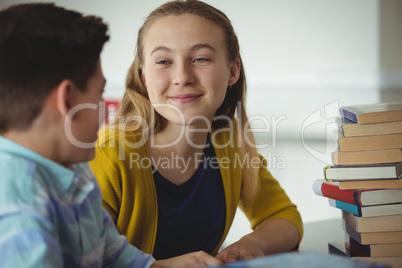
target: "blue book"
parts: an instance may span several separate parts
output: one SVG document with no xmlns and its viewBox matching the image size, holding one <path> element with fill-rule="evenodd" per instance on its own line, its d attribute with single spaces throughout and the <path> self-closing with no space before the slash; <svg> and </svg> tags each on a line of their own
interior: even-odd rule
<svg viewBox="0 0 402 268">
<path fill-rule="evenodd" d="M 365 207 L 355 205 L 329 198 L 329 202 L 330 206 L 343 210 L 360 217 L 374 217 L 379 216 L 398 215 L 402 215 L 402 203 L 388 204 L 384 205 L 368 206 L 363 206 Z"/>
</svg>

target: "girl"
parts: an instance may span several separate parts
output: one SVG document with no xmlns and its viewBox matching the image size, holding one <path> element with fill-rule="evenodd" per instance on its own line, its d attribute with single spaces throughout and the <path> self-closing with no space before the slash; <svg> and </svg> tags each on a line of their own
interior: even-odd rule
<svg viewBox="0 0 402 268">
<path fill-rule="evenodd" d="M 302 221 L 296 207 L 266 168 L 266 160 L 257 154 L 245 109 L 246 79 L 239 50 L 239 44 L 229 19 L 220 11 L 200 1 L 188 0 L 169 2 L 159 7 L 150 14 L 139 31 L 135 59 L 128 73 L 125 92 L 116 122 L 113 126 L 100 132 L 96 157 L 91 165 L 103 193 L 104 205 L 114 220 L 120 232 L 128 237 L 129 242 L 158 259 L 163 259 L 194 251 L 204 251 L 213 255 L 223 262 L 231 262 L 296 249 L 302 237 Z M 248 218 L 254 231 L 218 253 L 219 249 L 227 234 L 234 218 L 237 206 L 241 208 Z"/>
</svg>

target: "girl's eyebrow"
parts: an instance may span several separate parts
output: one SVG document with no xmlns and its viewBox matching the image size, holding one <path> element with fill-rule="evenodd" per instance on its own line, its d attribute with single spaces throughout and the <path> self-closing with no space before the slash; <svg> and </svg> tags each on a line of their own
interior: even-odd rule
<svg viewBox="0 0 402 268">
<path fill-rule="evenodd" d="M 169 48 L 164 46 L 158 46 L 152 50 L 150 54 L 151 55 L 154 53 L 158 51 L 165 51 L 169 52 L 173 51 Z"/>
<path fill-rule="evenodd" d="M 190 50 L 193 51 L 198 50 L 204 48 L 206 48 L 212 50 L 214 52 L 216 51 L 214 47 L 211 45 L 206 43 L 204 44 L 199 44 L 192 46 Z"/>
<path fill-rule="evenodd" d="M 200 49 L 205 48 L 212 50 L 214 52 L 216 51 L 214 47 L 211 45 L 206 43 L 204 44 L 197 44 L 191 47 L 190 49 L 191 51 L 195 51 Z M 158 46 L 152 50 L 150 54 L 151 55 L 157 51 L 161 51 L 172 52 L 172 49 L 169 48 L 165 46 Z"/>
</svg>

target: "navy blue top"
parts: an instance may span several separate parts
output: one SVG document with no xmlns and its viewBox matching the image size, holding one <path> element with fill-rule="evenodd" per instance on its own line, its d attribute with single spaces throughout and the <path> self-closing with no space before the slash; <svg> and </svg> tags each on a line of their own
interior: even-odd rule
<svg viewBox="0 0 402 268">
<path fill-rule="evenodd" d="M 181 185 L 177 185 L 164 178 L 158 171 L 154 170 L 154 179 L 156 188 L 158 207 L 158 223 L 156 239 L 153 255 L 157 260 L 169 258 L 191 252 L 202 250 L 208 253 L 212 253 L 222 237 L 224 231 L 226 215 L 226 211 L 224 189 L 217 159 L 209 136 L 204 150 L 204 154 L 201 162 L 197 169 L 190 179 Z"/>
</svg>

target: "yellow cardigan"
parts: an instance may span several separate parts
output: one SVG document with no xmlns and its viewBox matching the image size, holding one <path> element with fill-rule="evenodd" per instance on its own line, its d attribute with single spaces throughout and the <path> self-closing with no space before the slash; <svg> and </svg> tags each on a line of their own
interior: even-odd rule
<svg viewBox="0 0 402 268">
<path fill-rule="evenodd" d="M 152 254 L 156 238 L 158 210 L 156 193 L 151 165 L 145 140 L 143 136 L 112 129 L 102 129 L 99 133 L 99 137 L 96 147 L 96 156 L 90 165 L 99 183 L 103 197 L 103 205 L 113 219 L 120 233 L 126 235 L 130 243 L 146 253 Z M 242 207 L 241 196 L 242 172 L 242 162 L 239 156 L 240 148 L 229 145 L 229 139 L 237 141 L 236 134 L 232 137 L 228 131 L 217 132 L 211 134 L 215 152 L 219 162 L 225 194 L 226 208 L 226 220 L 224 233 L 213 253 L 215 255 L 226 237 L 233 221 L 237 206 L 241 208 L 249 220 L 253 230 L 267 218 L 283 218 L 288 220 L 296 226 L 300 235 L 300 243 L 303 233 L 303 229 L 301 217 L 296 207 L 290 200 L 284 191 L 266 168 L 266 160 L 262 159 L 264 166 L 259 169 L 259 187 L 253 202 L 246 207 Z M 141 165 L 146 167 L 141 169 Z"/>
</svg>

